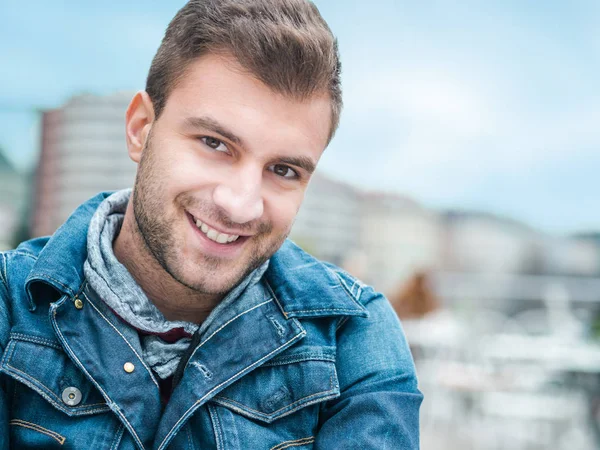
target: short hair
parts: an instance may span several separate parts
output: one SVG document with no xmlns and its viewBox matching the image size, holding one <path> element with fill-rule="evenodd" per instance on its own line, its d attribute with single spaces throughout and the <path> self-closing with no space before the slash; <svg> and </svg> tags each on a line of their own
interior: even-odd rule
<svg viewBox="0 0 600 450">
<path fill-rule="evenodd" d="M 337 41 L 315 5 L 308 0 L 190 0 L 175 16 L 170 23 L 160 46 L 152 62 L 146 82 L 146 90 L 153 104 L 156 119 L 161 115 L 169 95 L 184 74 L 190 62 L 207 53 L 232 55 L 242 67 L 274 91 L 298 100 L 307 99 L 316 94 L 327 93 L 330 97 L 332 107 L 330 141 L 337 128 L 342 107 L 341 80 L 341 66 Z"/>
</svg>

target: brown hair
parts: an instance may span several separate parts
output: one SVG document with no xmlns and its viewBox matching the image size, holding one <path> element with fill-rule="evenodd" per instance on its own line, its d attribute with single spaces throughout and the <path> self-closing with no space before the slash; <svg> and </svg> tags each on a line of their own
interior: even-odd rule
<svg viewBox="0 0 600 450">
<path fill-rule="evenodd" d="M 176 15 L 170 23 L 160 46 L 152 62 L 146 84 L 146 90 L 152 100 L 156 118 L 160 116 L 169 94 L 184 74 L 190 62 L 206 53 L 225 53 L 234 56 L 242 67 L 275 91 L 299 100 L 304 100 L 318 93 L 329 93 L 332 105 L 332 116 L 330 140 L 338 126 L 342 105 L 340 76 L 341 68 L 336 39 L 314 4 L 307 0 L 190 0 Z"/>
</svg>

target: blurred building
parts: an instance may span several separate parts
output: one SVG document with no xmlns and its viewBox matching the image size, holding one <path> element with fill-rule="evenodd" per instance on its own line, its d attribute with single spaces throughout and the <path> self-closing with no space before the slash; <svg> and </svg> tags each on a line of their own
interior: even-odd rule
<svg viewBox="0 0 600 450">
<path fill-rule="evenodd" d="M 83 95 L 73 97 L 67 104 L 60 108 L 44 112 L 42 123 L 42 142 L 39 165 L 36 174 L 34 199 L 31 230 L 34 236 L 51 234 L 61 225 L 77 206 L 100 191 L 118 189 L 132 186 L 135 175 L 136 166 L 128 157 L 125 138 L 124 116 L 133 93 L 123 92 L 107 96 Z"/>
<path fill-rule="evenodd" d="M 590 239 L 578 238 L 551 238 L 547 237 L 543 257 L 545 272 L 549 274 L 562 274 L 580 276 L 600 276 L 600 249 L 597 243 Z"/>
<path fill-rule="evenodd" d="M 413 201 L 401 195 L 364 192 L 344 183 L 338 182 L 318 173 L 313 176 L 291 234 L 292 238 L 305 249 L 319 258 L 338 264 L 356 276 L 386 292 L 398 286 L 418 271 L 436 268 L 440 258 L 442 227 L 437 214 L 423 208 Z"/>
<path fill-rule="evenodd" d="M 444 219 L 444 246 L 442 262 L 442 269 L 449 271 L 463 272 L 512 274 L 521 273 L 528 273 L 538 269 L 540 255 L 539 233 L 525 225 L 513 220 L 481 212 L 461 212 L 453 211 L 445 214 Z"/>
<path fill-rule="evenodd" d="M 28 197 L 27 176 L 16 169 L 0 150 L 0 251 L 8 249 L 13 246 L 15 236 L 21 221 L 22 221 Z"/>
<path fill-rule="evenodd" d="M 294 240 L 306 250 L 319 258 L 338 264 L 342 264 L 355 255 L 360 248 L 360 240 L 361 226 L 360 222 L 361 208 L 361 195 L 357 189 L 347 184 L 333 180 L 317 172 L 313 176 L 307 190 L 303 204 L 298 214 L 290 236 Z"/>
<path fill-rule="evenodd" d="M 361 229 L 361 247 L 368 263 L 367 280 L 383 292 L 389 292 L 405 282 L 416 273 L 436 269 L 441 257 L 443 225 L 437 213 L 424 208 L 409 198 L 395 194 L 365 193 L 362 198 L 362 209 L 356 217 L 360 217 Z"/>
</svg>

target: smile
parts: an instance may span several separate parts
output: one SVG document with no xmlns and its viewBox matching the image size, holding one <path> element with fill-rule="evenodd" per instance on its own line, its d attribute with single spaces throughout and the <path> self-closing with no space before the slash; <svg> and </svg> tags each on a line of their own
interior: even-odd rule
<svg viewBox="0 0 600 450">
<path fill-rule="evenodd" d="M 197 228 L 203 233 L 211 240 L 220 244 L 224 244 L 234 242 L 241 236 L 237 235 L 233 235 L 222 233 L 212 228 L 204 223 L 199 219 L 195 219 L 195 223 Z"/>
</svg>

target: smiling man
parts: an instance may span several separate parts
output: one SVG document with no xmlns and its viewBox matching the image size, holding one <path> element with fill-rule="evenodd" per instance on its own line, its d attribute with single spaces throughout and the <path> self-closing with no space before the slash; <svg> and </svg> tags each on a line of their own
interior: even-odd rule
<svg viewBox="0 0 600 450">
<path fill-rule="evenodd" d="M 317 162 L 335 132 L 341 109 L 340 68 L 335 39 L 313 4 L 303 0 L 194 0 L 185 5 L 171 22 L 149 72 L 146 90 L 135 95 L 125 115 L 128 155 L 139 165 L 133 190 L 99 195 L 82 205 L 52 237 L 31 240 L 0 256 L 0 448 L 165 449 L 274 449 L 297 448 L 415 449 L 419 447 L 418 412 L 422 397 L 417 388 L 413 362 L 398 320 L 384 297 L 336 267 L 316 260 L 286 240 Z"/>
</svg>

